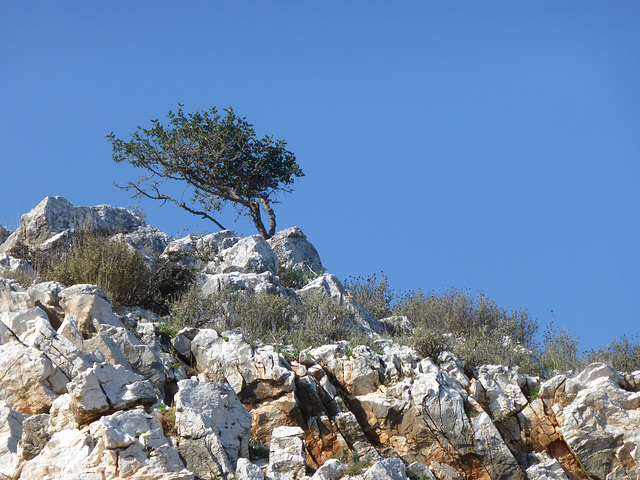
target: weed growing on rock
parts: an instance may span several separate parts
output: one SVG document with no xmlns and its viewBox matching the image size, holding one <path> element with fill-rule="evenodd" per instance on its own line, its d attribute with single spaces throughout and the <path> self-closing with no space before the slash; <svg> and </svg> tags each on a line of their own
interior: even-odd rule
<svg viewBox="0 0 640 480">
<path fill-rule="evenodd" d="M 161 415 L 161 425 L 165 436 L 169 436 L 173 437 L 177 436 L 176 422 L 175 413 L 175 407 L 168 407 L 161 403 L 158 409 Z"/>
<path fill-rule="evenodd" d="M 353 296 L 355 300 L 362 304 L 377 320 L 390 316 L 392 312 L 391 304 L 394 297 L 394 292 L 390 289 L 387 276 L 381 271 L 379 277 L 375 274 L 365 277 L 349 277 L 344 283 L 347 292 Z"/>
</svg>

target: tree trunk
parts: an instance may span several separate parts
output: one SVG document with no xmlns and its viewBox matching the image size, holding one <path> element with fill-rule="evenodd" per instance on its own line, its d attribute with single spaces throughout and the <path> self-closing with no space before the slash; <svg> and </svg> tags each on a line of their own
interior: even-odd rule
<svg viewBox="0 0 640 480">
<path fill-rule="evenodd" d="M 260 203 L 256 201 L 253 201 L 249 204 L 250 214 L 254 224 L 258 231 L 258 232 L 265 240 L 270 238 L 274 234 L 269 234 L 266 230 L 261 218 L 260 209 Z"/>
<path fill-rule="evenodd" d="M 276 226 L 275 213 L 266 199 L 260 197 L 260 202 L 263 207 L 267 213 L 269 217 L 270 222 L 270 226 L 268 234 L 268 238 L 271 238 L 275 234 Z"/>
</svg>

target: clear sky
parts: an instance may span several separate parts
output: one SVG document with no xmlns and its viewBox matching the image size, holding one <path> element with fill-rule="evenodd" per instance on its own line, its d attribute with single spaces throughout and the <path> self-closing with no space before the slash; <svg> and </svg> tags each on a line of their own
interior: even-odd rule
<svg viewBox="0 0 640 480">
<path fill-rule="evenodd" d="M 112 184 L 137 178 L 135 169 L 112 161 L 106 135 L 113 130 L 121 139 L 182 103 L 186 110 L 232 107 L 261 133 L 285 139 L 306 174 L 276 209 L 278 229 L 299 225 L 318 249 L 326 268 L 340 278 L 384 271 L 395 289 L 443 290 L 454 287 L 483 293 L 508 308 L 524 308 L 542 324 L 554 317 L 588 348 L 603 346 L 615 335 L 638 333 L 640 289 L 640 163 L 640 1 L 489 1 L 320 2 L 304 1 L 33 1 L 0 3 L 0 223 L 15 229 L 21 216 L 49 195 L 61 195 L 77 205 L 136 205 L 136 201 Z M 172 235 L 216 230 L 214 225 L 171 206 L 161 207 L 149 200 L 140 202 L 148 223 Z M 244 234 L 255 233 L 249 221 L 229 212 L 220 223 Z"/>
</svg>

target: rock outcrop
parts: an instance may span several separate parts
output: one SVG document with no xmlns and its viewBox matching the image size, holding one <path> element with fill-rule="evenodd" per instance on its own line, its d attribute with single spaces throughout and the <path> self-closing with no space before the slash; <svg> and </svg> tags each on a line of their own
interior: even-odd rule
<svg viewBox="0 0 640 480">
<path fill-rule="evenodd" d="M 444 352 L 434 361 L 378 335 L 393 329 L 407 333 L 413 329 L 410 318 L 398 317 L 380 322 L 351 298 L 335 276 L 323 273 L 297 292 L 281 286 L 277 265 L 321 273 L 319 255 L 297 226 L 264 241 L 259 237 L 242 238 L 229 231 L 174 240 L 143 224 L 128 211 L 107 206 L 76 207 L 60 197 L 49 197 L 24 217 L 17 231 L 7 236 L 0 248 L 4 252 L 18 251 L 20 245 L 40 249 L 78 226 L 120 232 L 120 238 L 142 254 L 161 254 L 199 271 L 201 296 L 230 290 L 281 295 L 295 304 L 320 295 L 352 310 L 361 333 L 371 336 L 369 346 L 340 341 L 293 353 L 283 345 L 250 345 L 240 332 L 188 327 L 170 336 L 157 316 L 137 308 L 115 312 L 101 287 L 48 282 L 21 285 L 16 281 L 0 277 L 0 479 L 104 480 L 113 479 L 194 480 L 225 479 L 400 480 L 408 478 L 437 479 L 615 480 L 640 478 L 640 372 L 618 373 L 605 364 L 593 364 L 574 376 L 558 375 L 545 381 L 521 375 L 517 369 L 493 364 L 466 368 L 451 352 Z M 26 260 L 0 254 L 0 272 L 31 281 Z M 268 461 L 255 453 L 269 445 Z M 537 387 L 539 398 L 526 397 Z"/>
</svg>

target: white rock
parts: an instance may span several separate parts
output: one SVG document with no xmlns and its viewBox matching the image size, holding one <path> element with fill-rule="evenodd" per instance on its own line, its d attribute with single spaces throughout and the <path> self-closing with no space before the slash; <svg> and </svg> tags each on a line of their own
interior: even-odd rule
<svg viewBox="0 0 640 480">
<path fill-rule="evenodd" d="M 303 430 L 299 427 L 295 427 L 281 426 L 274 429 L 271 436 L 271 440 L 269 458 L 269 464 L 267 468 L 267 478 L 274 478 L 274 473 L 283 473 L 286 475 L 278 478 L 289 478 L 296 479 L 304 476 L 305 472 L 306 457 L 305 450 L 305 438 Z"/>
<path fill-rule="evenodd" d="M 269 272 L 276 276 L 278 267 L 278 259 L 268 243 L 260 235 L 255 235 L 250 237 L 246 237 L 240 240 L 231 247 L 220 251 L 214 260 L 207 265 L 206 272 L 210 274 L 231 273 L 231 272 L 244 273 L 253 273 L 257 274 Z"/>
<path fill-rule="evenodd" d="M 264 474 L 259 467 L 251 462 L 245 458 L 238 458 L 237 465 L 235 475 L 235 480 L 264 480 Z"/>
<path fill-rule="evenodd" d="M 163 232 L 151 226 L 144 225 L 137 227 L 132 231 L 128 233 L 119 233 L 113 236 L 112 239 L 125 242 L 135 251 L 143 255 L 159 255 L 163 253 L 171 241 L 171 237 Z"/>
<path fill-rule="evenodd" d="M 528 468 L 526 470 L 528 480 L 569 480 L 558 461 L 549 457 L 546 453 L 542 452 L 543 453 L 536 453 L 529 455 L 529 459 L 536 462 Z"/>
<path fill-rule="evenodd" d="M 407 478 L 405 466 L 401 459 L 395 458 L 388 458 L 374 463 L 364 474 L 364 480 L 406 480 Z"/>
<path fill-rule="evenodd" d="M 336 459 L 328 459 L 324 464 L 320 466 L 311 478 L 314 480 L 338 480 L 343 477 L 346 467 L 343 463 Z"/>
<path fill-rule="evenodd" d="M 13 409 L 3 401 L 0 400 L 0 478 L 16 478 L 20 471 L 22 460 L 18 447 L 23 431 L 22 425 L 24 416 Z"/>
<path fill-rule="evenodd" d="M 235 472 L 238 458 L 248 457 L 251 422 L 251 416 L 244 408 L 231 388 L 227 384 L 203 383 L 193 380 L 183 380 L 177 383 L 179 390 L 175 397 L 176 423 L 179 439 L 178 447 L 181 455 L 186 461 L 187 468 L 204 479 L 213 474 L 225 478 Z"/>
<path fill-rule="evenodd" d="M 314 279 L 301 289 L 296 290 L 296 294 L 303 302 L 307 299 L 311 299 L 318 296 L 325 296 L 330 298 L 339 305 L 345 305 L 354 314 L 355 326 L 359 327 L 362 332 L 370 334 L 375 333 L 381 334 L 384 333 L 384 326 L 370 314 L 363 305 L 355 301 L 352 296 L 348 295 L 344 287 L 335 275 L 329 274 L 324 274 Z"/>
<path fill-rule="evenodd" d="M 266 346 L 258 349 L 254 352 L 251 346 L 242 340 L 240 335 L 230 335 L 224 338 L 220 337 L 215 330 L 207 329 L 201 329 L 191 342 L 191 349 L 198 366 L 202 371 L 208 373 L 215 381 L 226 381 L 241 398 L 249 397 L 258 400 L 275 397 L 293 390 L 295 375 L 284 358 L 271 346 Z"/>
<path fill-rule="evenodd" d="M 33 300 L 26 290 L 13 280 L 2 278 L 0 278 L 0 312 L 16 312 L 30 308 L 34 306 Z"/>
<path fill-rule="evenodd" d="M 280 266 L 314 272 L 318 274 L 322 272 L 322 264 L 318 253 L 314 246 L 307 239 L 307 238 L 299 227 L 295 226 L 279 232 L 267 240 L 269 244 L 278 258 Z"/>
<path fill-rule="evenodd" d="M 482 413 L 470 419 L 474 433 L 474 451 L 481 459 L 484 467 L 487 471 L 491 478 L 509 479 L 516 478 L 520 475 L 521 470 L 519 466 L 488 414 Z"/>
<path fill-rule="evenodd" d="M 527 400 L 520 389 L 524 384 L 525 380 L 517 371 L 517 369 L 503 366 L 485 365 L 479 368 L 477 377 L 484 389 L 489 403 L 489 409 L 493 418 L 499 418 L 504 419 L 515 414 L 524 408 L 527 404 Z"/>
</svg>

